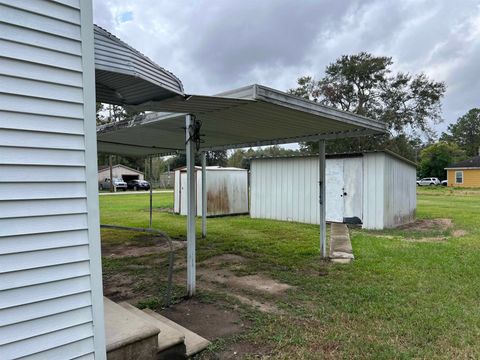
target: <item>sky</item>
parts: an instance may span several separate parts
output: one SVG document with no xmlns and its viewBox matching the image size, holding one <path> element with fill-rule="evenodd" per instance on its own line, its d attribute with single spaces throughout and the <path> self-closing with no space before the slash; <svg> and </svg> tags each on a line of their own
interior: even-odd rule
<svg viewBox="0 0 480 360">
<path fill-rule="evenodd" d="M 180 78 L 187 93 L 212 94 L 256 83 L 285 91 L 295 86 L 298 77 L 308 75 L 320 80 L 326 66 L 342 55 L 366 51 L 379 56 L 391 56 L 394 62 L 393 70 L 415 74 L 423 72 L 435 81 L 443 81 L 448 85 L 443 104 L 443 123 L 433 126 L 439 135 L 447 126 L 473 107 L 480 107 L 480 0 L 273 0 L 196 0 L 188 1 L 166 0 L 94 0 L 94 21 Z"/>
</svg>

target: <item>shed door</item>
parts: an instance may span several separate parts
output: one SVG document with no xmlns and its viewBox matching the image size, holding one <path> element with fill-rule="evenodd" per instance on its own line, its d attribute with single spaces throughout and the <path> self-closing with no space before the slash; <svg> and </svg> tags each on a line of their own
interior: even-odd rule
<svg viewBox="0 0 480 360">
<path fill-rule="evenodd" d="M 343 159 L 328 159 L 326 165 L 326 186 L 325 190 L 326 194 L 326 220 L 333 222 L 343 222 L 344 212 L 344 201 L 343 197 L 344 179 L 344 164 Z"/>
<path fill-rule="evenodd" d="M 187 173 L 185 172 L 180 172 L 180 214 L 183 215 L 187 215 L 187 202 L 188 198 L 187 189 Z"/>
<path fill-rule="evenodd" d="M 350 218 L 350 221 L 358 220 L 363 221 L 363 158 L 357 157 L 353 158 L 348 158 L 344 159 L 344 172 L 343 176 L 344 182 L 344 218 Z"/>
</svg>

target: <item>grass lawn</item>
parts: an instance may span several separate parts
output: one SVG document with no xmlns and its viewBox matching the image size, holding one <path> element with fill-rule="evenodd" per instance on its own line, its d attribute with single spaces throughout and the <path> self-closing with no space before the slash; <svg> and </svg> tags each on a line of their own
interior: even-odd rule
<svg viewBox="0 0 480 360">
<path fill-rule="evenodd" d="M 203 357 L 231 346 L 236 342 L 249 342 L 268 349 L 269 358 L 300 359 L 343 358 L 370 358 L 381 359 L 404 358 L 480 358 L 480 192 L 446 188 L 420 188 L 417 214 L 420 219 L 448 218 L 453 220 L 453 228 L 422 231 L 392 230 L 380 231 L 351 230 L 352 244 L 356 260 L 350 265 L 335 265 L 319 260 L 318 226 L 265 220 L 254 220 L 245 216 L 208 219 L 208 239 L 198 241 L 198 262 L 225 253 L 241 255 L 249 260 L 239 271 L 243 274 L 260 273 L 295 287 L 281 296 L 269 298 L 282 310 L 281 314 L 266 313 L 246 306 L 236 307 L 250 324 L 241 334 L 217 340 Z M 165 282 L 157 275 L 166 265 L 155 260 L 158 256 L 144 255 L 104 259 L 104 275 L 107 280 L 119 274 L 136 278 L 132 291 L 137 293 L 144 305 L 155 307 Z M 100 197 L 101 223 L 141 227 L 148 226 L 148 194 Z M 186 218 L 163 211 L 155 211 L 153 225 L 178 239 L 184 239 L 186 234 Z M 107 246 L 121 244 L 145 246 L 152 240 L 133 233 L 109 230 L 102 230 L 102 243 Z M 234 303 L 227 292 L 200 291 L 198 298 L 224 304 Z M 154 194 L 154 207 L 159 209 L 172 207 L 173 193 Z M 177 282 L 175 292 L 178 300 L 185 291 L 183 283 Z M 464 230 L 463 236 L 453 237 L 453 230 Z M 184 250 L 179 250 L 177 258 L 184 256 Z"/>
</svg>

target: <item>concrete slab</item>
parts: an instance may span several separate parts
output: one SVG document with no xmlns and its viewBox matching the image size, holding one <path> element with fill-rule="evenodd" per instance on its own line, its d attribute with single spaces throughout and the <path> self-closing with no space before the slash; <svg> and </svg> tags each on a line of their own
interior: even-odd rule
<svg viewBox="0 0 480 360">
<path fill-rule="evenodd" d="M 160 329 L 160 333 L 158 335 L 158 349 L 160 352 L 177 345 L 184 345 L 185 335 L 180 331 L 152 316 L 145 311 L 143 311 L 130 304 L 125 302 L 118 304 L 130 312 L 139 317 L 150 325 Z M 185 354 L 185 348 L 184 350 L 184 356 Z"/>
<path fill-rule="evenodd" d="M 104 298 L 106 343 L 107 357 L 110 360 L 128 360 L 141 358 L 147 360 L 157 358 L 157 340 L 160 329 L 143 320 L 107 298 Z"/>
<path fill-rule="evenodd" d="M 330 242 L 330 258 L 332 262 L 339 263 L 347 263 L 351 262 L 354 258 L 353 251 L 351 244 L 349 232 L 347 225 L 343 224 L 335 223 L 331 223 Z"/>
</svg>

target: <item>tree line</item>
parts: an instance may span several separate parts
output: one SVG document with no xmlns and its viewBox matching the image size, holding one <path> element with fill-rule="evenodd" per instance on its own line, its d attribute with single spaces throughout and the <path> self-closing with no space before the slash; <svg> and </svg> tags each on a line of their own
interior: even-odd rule
<svg viewBox="0 0 480 360">
<path fill-rule="evenodd" d="M 446 131 L 439 136 L 434 130 L 434 126 L 442 122 L 442 102 L 446 89 L 446 84 L 431 79 L 423 73 L 415 74 L 394 71 L 392 58 L 362 52 L 358 54 L 341 56 L 326 67 L 323 77 L 317 80 L 311 76 L 299 77 L 296 88 L 288 89 L 289 93 L 324 105 L 380 121 L 386 124 L 389 133 L 382 135 L 333 140 L 326 143 L 327 153 L 341 153 L 388 149 L 418 163 L 418 172 L 420 177 L 434 177 L 445 178 L 444 168 L 453 163 L 478 154 L 480 143 L 480 108 L 471 109 L 449 126 Z M 232 151 L 207 151 L 207 165 L 231 166 L 249 168 L 249 158 L 266 156 L 288 156 L 308 154 L 316 154 L 318 150 L 318 142 L 305 142 L 299 144 L 299 149 L 288 149 L 279 146 L 275 146 L 252 149 L 239 149 Z M 118 106 L 106 108 L 100 103 L 97 107 L 97 124 L 132 118 L 135 114 L 130 114 Z M 180 154 L 176 156 L 155 160 L 156 172 L 174 169 L 185 165 L 185 154 Z M 145 159 L 119 156 L 115 161 L 145 171 Z M 106 163 L 107 155 L 99 154 L 99 164 Z M 195 163 L 200 164 L 199 156 Z"/>
</svg>

